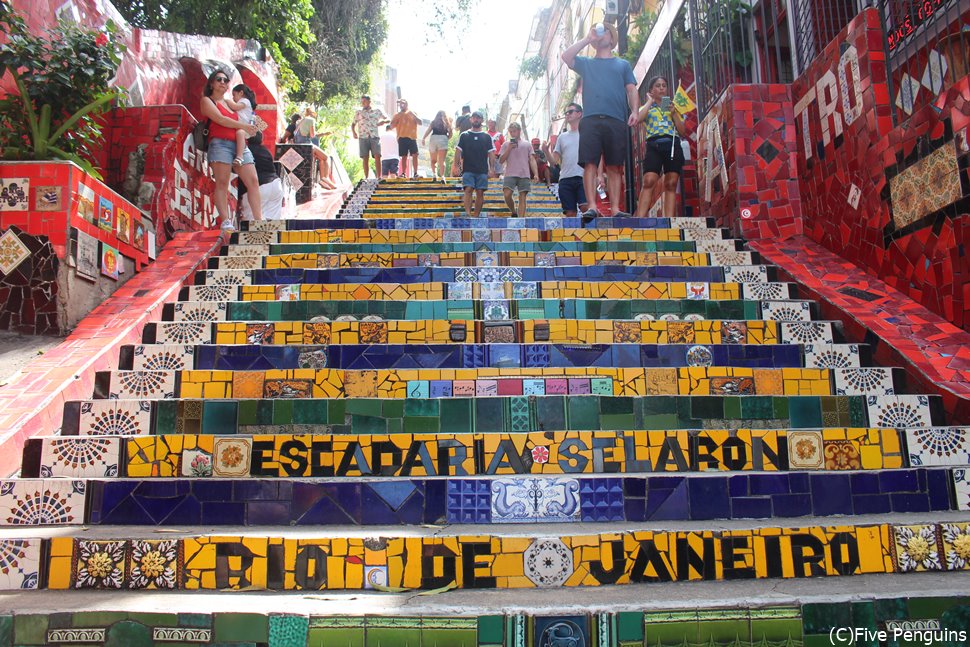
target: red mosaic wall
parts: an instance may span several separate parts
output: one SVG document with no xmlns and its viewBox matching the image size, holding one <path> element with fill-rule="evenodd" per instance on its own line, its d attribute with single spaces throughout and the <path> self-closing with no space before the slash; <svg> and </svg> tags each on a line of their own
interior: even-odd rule
<svg viewBox="0 0 970 647">
<path fill-rule="evenodd" d="M 705 215 L 714 216 L 720 226 L 729 228 L 733 235 L 751 239 L 788 237 L 802 233 L 802 203 L 798 179 L 793 173 L 797 147 L 793 125 L 790 86 L 781 84 L 735 84 L 730 87 L 705 117 L 698 130 L 697 194 Z"/>
<path fill-rule="evenodd" d="M 883 32 L 877 10 L 867 10 L 855 18 L 792 85 L 799 150 L 797 165 L 805 208 L 805 234 L 965 330 L 970 324 L 970 263 L 962 251 L 970 241 L 970 180 L 967 154 L 965 129 L 970 120 L 970 81 L 964 77 L 910 117 L 894 127 L 883 45 Z"/>
</svg>

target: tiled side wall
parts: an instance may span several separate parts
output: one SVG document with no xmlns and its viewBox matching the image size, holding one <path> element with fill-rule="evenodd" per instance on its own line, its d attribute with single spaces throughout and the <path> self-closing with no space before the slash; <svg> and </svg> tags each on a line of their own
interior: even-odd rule
<svg viewBox="0 0 970 647">
<path fill-rule="evenodd" d="M 858 644 L 965 644 L 970 627 L 970 598 L 898 598 L 743 609 L 639 611 L 572 616 L 533 616 L 519 615 L 391 617 L 242 613 L 214 613 L 63 612 L 48 615 L 24 614 L 0 616 L 0 647 L 79 643 L 141 647 L 170 642 L 232 646 L 266 645 L 276 647 L 328 646 L 370 647 L 405 644 L 424 647 L 545 647 L 556 644 L 607 647 L 754 647 L 768 645 L 806 647 Z M 870 632 L 866 639 L 849 640 L 849 629 Z M 903 636 L 902 631 L 929 630 L 931 634 Z M 877 632 L 887 632 L 887 640 L 882 640 Z"/>
</svg>

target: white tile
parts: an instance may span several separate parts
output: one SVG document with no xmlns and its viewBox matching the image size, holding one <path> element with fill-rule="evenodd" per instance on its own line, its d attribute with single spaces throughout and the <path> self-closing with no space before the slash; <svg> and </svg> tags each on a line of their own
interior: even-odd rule
<svg viewBox="0 0 970 647">
<path fill-rule="evenodd" d="M 38 538 L 18 539 L 0 539 L 0 590 L 16 590 L 35 589 L 39 588 L 39 575 L 41 559 L 42 540 Z"/>
<path fill-rule="evenodd" d="M 146 400 L 169 399 L 175 398 L 176 378 L 178 373 L 174 371 L 116 371 L 111 372 L 108 399 L 127 399 Z"/>
<path fill-rule="evenodd" d="M 190 345 L 166 344 L 154 344 L 150 345 L 135 345 L 132 369 L 137 370 L 167 371 L 190 370 L 194 368 L 194 347 Z"/>
<path fill-rule="evenodd" d="M 877 367 L 863 367 L 859 368 L 841 368 L 831 369 L 834 380 L 836 395 L 894 395 L 892 369 Z"/>
<path fill-rule="evenodd" d="M 929 427 L 927 428 L 911 428 L 904 431 L 911 466 L 949 466 L 970 465 L 970 427 Z"/>
<path fill-rule="evenodd" d="M 212 344 L 212 325 L 206 322 L 196 321 L 177 321 L 173 322 L 156 322 L 156 344 L 178 344 L 187 345 Z"/>
<path fill-rule="evenodd" d="M 123 445 L 122 438 L 115 436 L 67 436 L 43 438 L 40 473 L 44 477 L 99 478 L 118 476 L 120 457 Z"/>
<path fill-rule="evenodd" d="M 17 479 L 0 481 L 0 526 L 51 525 L 83 524 L 85 520 L 85 482 L 81 480 L 59 479 Z"/>
<path fill-rule="evenodd" d="M 762 319 L 787 322 L 811 321 L 810 303 L 804 301 L 791 300 L 793 301 L 761 301 Z"/>
<path fill-rule="evenodd" d="M 858 344 L 833 344 L 813 343 L 804 345 L 803 353 L 805 360 L 805 368 L 848 368 L 861 366 L 859 348 Z"/>
<path fill-rule="evenodd" d="M 89 400 L 81 403 L 78 426 L 80 436 L 116 435 L 120 436 L 151 435 L 151 403 L 146 400 Z"/>
<path fill-rule="evenodd" d="M 929 400 L 927 396 L 919 395 L 877 396 L 871 395 L 866 397 L 870 427 L 904 428 L 913 427 L 932 427 Z"/>
</svg>

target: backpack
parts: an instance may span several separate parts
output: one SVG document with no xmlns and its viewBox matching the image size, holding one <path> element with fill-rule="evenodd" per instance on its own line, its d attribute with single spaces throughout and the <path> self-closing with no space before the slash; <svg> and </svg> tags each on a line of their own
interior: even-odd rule
<svg viewBox="0 0 970 647">
<path fill-rule="evenodd" d="M 206 120 L 197 122 L 193 129 L 192 134 L 193 144 L 197 151 L 202 152 L 207 151 L 208 143 L 210 120 L 206 118 Z"/>
</svg>

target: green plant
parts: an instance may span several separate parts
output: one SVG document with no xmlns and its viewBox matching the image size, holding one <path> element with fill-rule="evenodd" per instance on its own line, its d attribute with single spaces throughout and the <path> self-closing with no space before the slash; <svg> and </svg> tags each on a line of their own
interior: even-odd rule
<svg viewBox="0 0 970 647">
<path fill-rule="evenodd" d="M 44 160 L 58 158 L 74 162 L 99 179 L 100 175 L 90 162 L 101 141 L 101 130 L 98 118 L 114 100 L 124 96 L 124 90 L 108 87 L 120 62 L 123 46 L 112 39 L 116 27 L 110 21 L 102 34 L 63 21 L 40 37 L 30 33 L 21 17 L 15 14 L 8 0 L 0 0 L 0 26 L 8 36 L 7 42 L 0 45 L 0 71 L 11 75 L 18 91 L 0 99 L 0 154 L 6 159 L 25 159 Z"/>
<path fill-rule="evenodd" d="M 633 18 L 633 19 L 627 44 L 627 48 L 622 57 L 628 61 L 632 66 L 636 64 L 639 59 L 651 31 L 657 19 L 657 13 L 646 8 Z"/>
<path fill-rule="evenodd" d="M 532 80 L 536 80 L 542 77 L 546 72 L 546 61 L 538 54 L 523 60 L 520 66 L 520 73 L 525 77 Z"/>
</svg>

